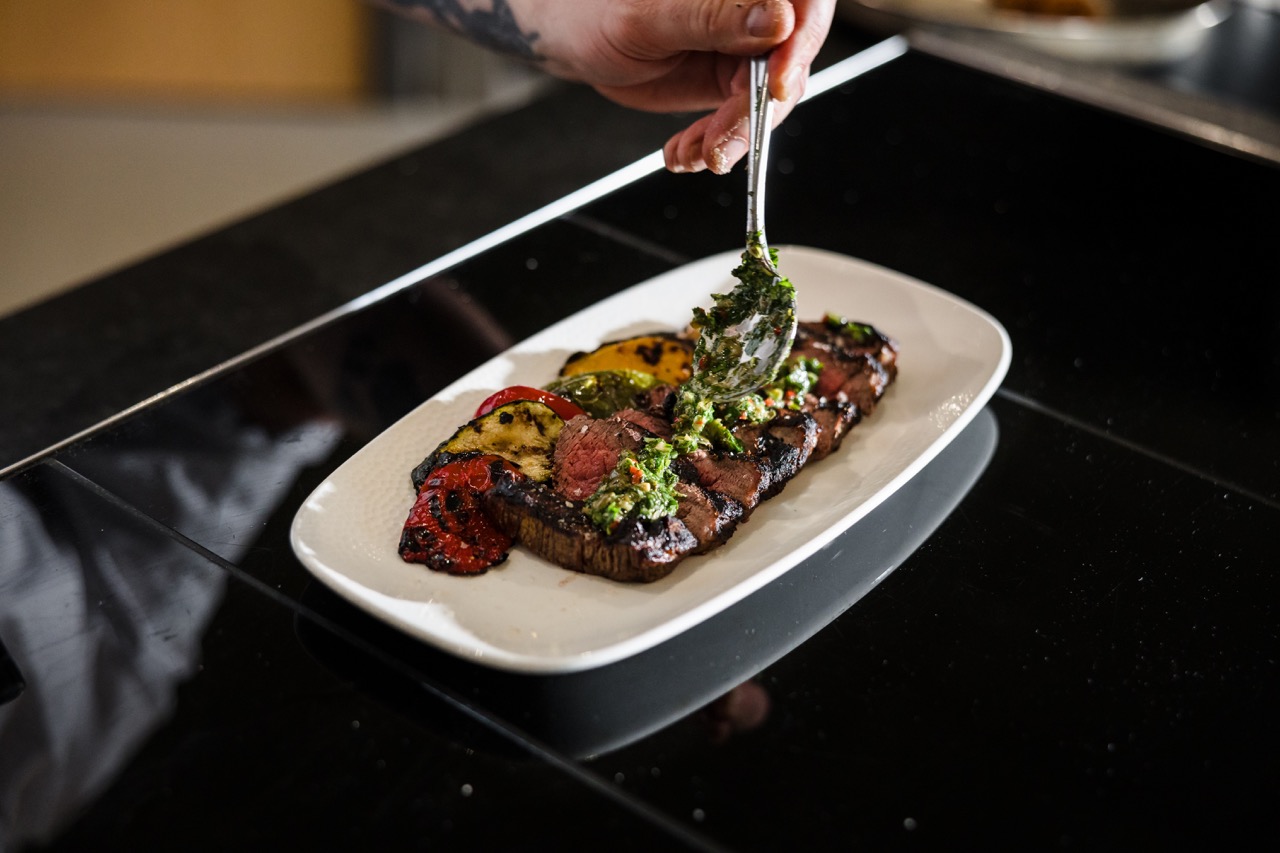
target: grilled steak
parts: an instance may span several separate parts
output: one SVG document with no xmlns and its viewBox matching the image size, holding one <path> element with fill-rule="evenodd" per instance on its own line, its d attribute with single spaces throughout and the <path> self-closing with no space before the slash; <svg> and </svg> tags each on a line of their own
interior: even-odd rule
<svg viewBox="0 0 1280 853">
<path fill-rule="evenodd" d="M 693 483 L 708 491 L 718 492 L 739 504 L 747 515 L 764 497 L 770 479 L 767 471 L 760 461 L 751 457 L 723 454 L 706 450 L 698 450 L 675 459 L 673 469 L 681 481 Z"/>
<path fill-rule="evenodd" d="M 404 557 L 430 563 L 446 538 L 459 549 L 487 546 L 476 572 L 502 559 L 502 537 L 508 537 L 538 555 L 565 568 L 627 582 L 650 582 L 666 576 L 687 556 L 704 553 L 726 542 L 760 502 L 777 494 L 808 462 L 822 458 L 838 448 L 849 431 L 873 410 L 897 374 L 897 344 L 870 326 L 854 324 L 835 330 L 825 322 L 800 323 L 792 355 L 817 359 L 822 365 L 816 386 L 802 399 L 799 411 L 782 408 L 767 423 L 732 426 L 742 451 L 699 450 L 677 456 L 669 469 L 677 476 L 678 509 L 674 515 L 657 519 L 625 519 L 606 534 L 585 515 L 584 506 L 625 452 L 640 454 L 649 438 L 671 439 L 677 388 L 663 384 L 635 397 L 633 406 L 606 418 L 574 417 L 563 426 L 551 452 L 551 479 L 540 483 L 490 464 L 467 502 L 444 486 L 431 485 L 401 543 Z M 436 454 L 413 471 L 414 487 L 421 487 L 441 464 L 464 465 L 465 458 Z M 633 468 L 627 488 L 648 489 L 657 481 L 642 479 L 653 474 Z M 453 572 L 467 567 L 460 566 L 432 566 Z M 492 522 L 492 532 L 480 522 Z"/>
<path fill-rule="evenodd" d="M 743 505 L 722 493 L 708 490 L 690 482 L 680 482 L 676 489 L 679 496 L 679 509 L 676 516 L 697 540 L 697 546 L 690 554 L 704 553 L 727 541 L 745 515 Z"/>
<path fill-rule="evenodd" d="M 673 432 L 670 416 L 664 417 L 645 411 L 630 408 L 621 410 L 614 416 L 625 420 L 660 438 L 670 439 Z"/>
<path fill-rule="evenodd" d="M 621 452 L 639 450 L 648 434 L 630 421 L 615 416 L 607 419 L 595 419 L 582 415 L 568 421 L 561 433 L 553 455 L 553 479 L 556 489 L 569 500 L 583 500 L 593 494 L 604 477 L 615 468 Z"/>
<path fill-rule="evenodd" d="M 775 496 L 792 477 L 807 463 L 818 440 L 818 424 L 812 416 L 803 412 L 782 412 L 765 424 L 740 427 L 734 430 L 734 435 L 744 444 L 744 454 L 761 462 L 768 479 L 762 498 Z"/>
<path fill-rule="evenodd" d="M 536 554 L 565 568 L 627 582 L 652 582 L 668 575 L 681 560 L 699 547 L 699 541 L 678 518 L 670 517 L 654 520 L 629 519 L 623 522 L 609 535 L 602 532 L 583 515 L 581 502 L 569 501 L 547 485 L 528 482 L 504 481 L 480 497 L 486 512 L 507 535 Z"/>
<path fill-rule="evenodd" d="M 860 341 L 833 330 L 823 322 L 807 322 L 799 324 L 792 355 L 819 359 L 823 366 L 814 394 L 821 399 L 854 403 L 862 416 L 869 415 L 896 375 L 897 344 L 869 326 L 870 332 Z"/>
</svg>

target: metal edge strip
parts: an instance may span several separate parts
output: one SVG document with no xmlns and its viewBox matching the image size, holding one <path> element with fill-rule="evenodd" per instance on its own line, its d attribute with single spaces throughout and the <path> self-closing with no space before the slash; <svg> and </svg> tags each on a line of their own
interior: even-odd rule
<svg viewBox="0 0 1280 853">
<path fill-rule="evenodd" d="M 266 354 L 321 327 L 387 298 L 503 243 L 560 217 L 663 168 L 663 156 L 660 149 L 444 255 L 369 291 L 313 319 L 142 400 L 109 417 L 20 460 L 0 469 L 2 479 L 42 459 L 165 400 Z M 811 77 L 801 101 L 806 101 L 904 55 L 910 46 L 903 36 L 893 36 L 824 69 Z"/>
<path fill-rule="evenodd" d="M 1164 129 L 1219 149 L 1270 164 L 1280 163 L 1280 124 L 1261 115 L 1177 92 L 1109 70 L 1091 67 L 1087 64 L 1057 59 L 1047 54 L 1029 52 L 1033 49 L 961 32 L 943 32 L 923 27 L 912 30 L 909 37 L 911 48 L 931 56 L 994 75 Z"/>
</svg>

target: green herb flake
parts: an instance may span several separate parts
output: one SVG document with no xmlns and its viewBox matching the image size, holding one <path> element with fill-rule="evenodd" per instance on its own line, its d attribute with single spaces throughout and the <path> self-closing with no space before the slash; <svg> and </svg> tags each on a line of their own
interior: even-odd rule
<svg viewBox="0 0 1280 853">
<path fill-rule="evenodd" d="M 639 453 L 625 452 L 621 454 L 615 469 L 606 476 L 596 491 L 586 502 L 585 513 L 595 525 L 606 532 L 612 532 L 623 519 L 630 517 L 657 519 L 676 514 L 678 507 L 678 499 L 675 489 L 679 479 L 669 467 L 676 454 L 674 446 L 658 438 L 648 438 Z"/>
</svg>

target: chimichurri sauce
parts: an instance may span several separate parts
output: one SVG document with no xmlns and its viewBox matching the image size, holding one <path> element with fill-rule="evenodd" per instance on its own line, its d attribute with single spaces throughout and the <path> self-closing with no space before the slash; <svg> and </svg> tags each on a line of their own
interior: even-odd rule
<svg viewBox="0 0 1280 853">
<path fill-rule="evenodd" d="M 694 354 L 695 374 L 677 390 L 671 442 L 648 438 L 638 453 L 625 452 L 585 505 L 589 519 L 608 534 L 624 517 L 654 519 L 672 515 L 678 510 L 677 477 L 669 468 L 676 456 L 707 448 L 740 453 L 744 448 L 731 431 L 731 425 L 768 422 L 780 409 L 799 409 L 805 395 L 816 383 L 822 364 L 814 359 L 788 360 L 784 369 L 762 377 L 754 374 L 760 357 L 743 359 L 743 352 L 767 351 L 769 336 L 782 337 L 795 324 L 791 312 L 776 322 L 756 323 L 744 336 L 731 330 L 772 306 L 788 303 L 795 289 L 787 279 L 770 274 L 756 259 L 763 250 L 757 240 L 749 245 L 733 275 L 740 282 L 727 294 L 712 294 L 714 304 L 710 312 L 695 307 L 692 325 L 701 332 Z M 714 402 L 744 383 L 743 377 L 763 387 L 727 403 Z M 777 264 L 776 252 L 770 249 L 771 259 Z M 790 340 L 781 341 L 790 349 Z"/>
</svg>

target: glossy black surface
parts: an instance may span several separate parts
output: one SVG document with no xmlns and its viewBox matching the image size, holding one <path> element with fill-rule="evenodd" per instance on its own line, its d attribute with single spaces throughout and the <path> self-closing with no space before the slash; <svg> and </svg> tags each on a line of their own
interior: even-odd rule
<svg viewBox="0 0 1280 853">
<path fill-rule="evenodd" d="M 81 816 L 50 836 L 65 849 L 166 849 L 179 830 L 211 849 L 303 844 L 461 849 L 666 849 L 1199 850 L 1275 844 L 1280 793 L 1277 526 L 1280 522 L 1276 274 L 1265 219 L 1225 200 L 1276 189 L 1276 171 L 933 60 L 910 56 L 800 108 L 774 142 L 770 238 L 851 253 L 922 278 L 990 310 L 1014 337 L 1014 366 L 993 403 L 919 476 L 836 541 L 771 585 L 685 634 L 616 665 L 570 676 L 527 677 L 489 671 L 420 644 L 347 604 L 311 578 L 290 552 L 287 527 L 303 497 L 343 460 L 420 401 L 495 352 L 598 299 L 682 262 L 738 245 L 743 221 L 741 177 L 655 175 L 395 296 L 331 323 L 72 446 L 0 487 L 0 634 L 22 686 L 0 710 L 0 745 L 9 719 L 35 713 L 51 732 L 78 725 L 80 702 L 45 703 L 53 644 L 32 642 L 6 609 L 16 591 L 93 577 L 46 625 L 67 646 L 112 651 L 83 666 L 105 720 L 128 704 L 137 680 L 112 661 L 163 648 L 154 725 L 129 739 L 96 738 L 96 748 L 115 750 Z M 2 776 L 0 826 L 8 833 L 27 787 Z"/>
<path fill-rule="evenodd" d="M 358 675 L 339 674 L 325 660 L 349 645 L 213 562 L 164 529 L 56 467 L 41 466 L 0 485 L 0 529 L 5 530 L 0 627 L 29 675 L 23 695 L 0 708 L 0 847 L 7 850 L 51 842 L 51 850 L 224 849 L 267 846 L 493 849 L 520 839 L 558 838 L 571 847 L 619 845 L 636 850 L 700 845 L 601 786 L 536 755 L 526 745 L 435 692 L 412 683 L 401 687 L 394 707 L 366 683 L 386 679 L 387 664 L 367 660 Z"/>
<path fill-rule="evenodd" d="M 1065 100 L 1059 100 L 925 57 L 909 56 L 798 110 L 774 141 L 769 220 L 771 242 L 811 245 L 850 254 L 914 276 L 982 306 L 1004 324 L 1013 339 L 1015 357 L 1004 388 L 1075 420 L 1273 501 L 1280 499 L 1280 328 L 1280 260 L 1271 238 L 1273 217 L 1242 199 L 1280 195 L 1280 171 L 1231 158 Z M 713 177 L 661 176 L 588 208 L 583 213 L 695 257 L 735 245 L 746 185 Z"/>
<path fill-rule="evenodd" d="M 0 321 L 0 364 L 22 365 L 22 370 L 0 371 L 0 471 L 5 471 L 153 396 L 241 355 L 485 235 L 653 152 L 693 117 L 625 110 L 584 87 L 562 86 L 529 106 L 487 119 L 467 131 L 391 158 L 383 164 L 50 299 Z M 875 42 L 876 37 L 839 28 L 832 33 L 814 66 L 819 69 Z"/>
</svg>

